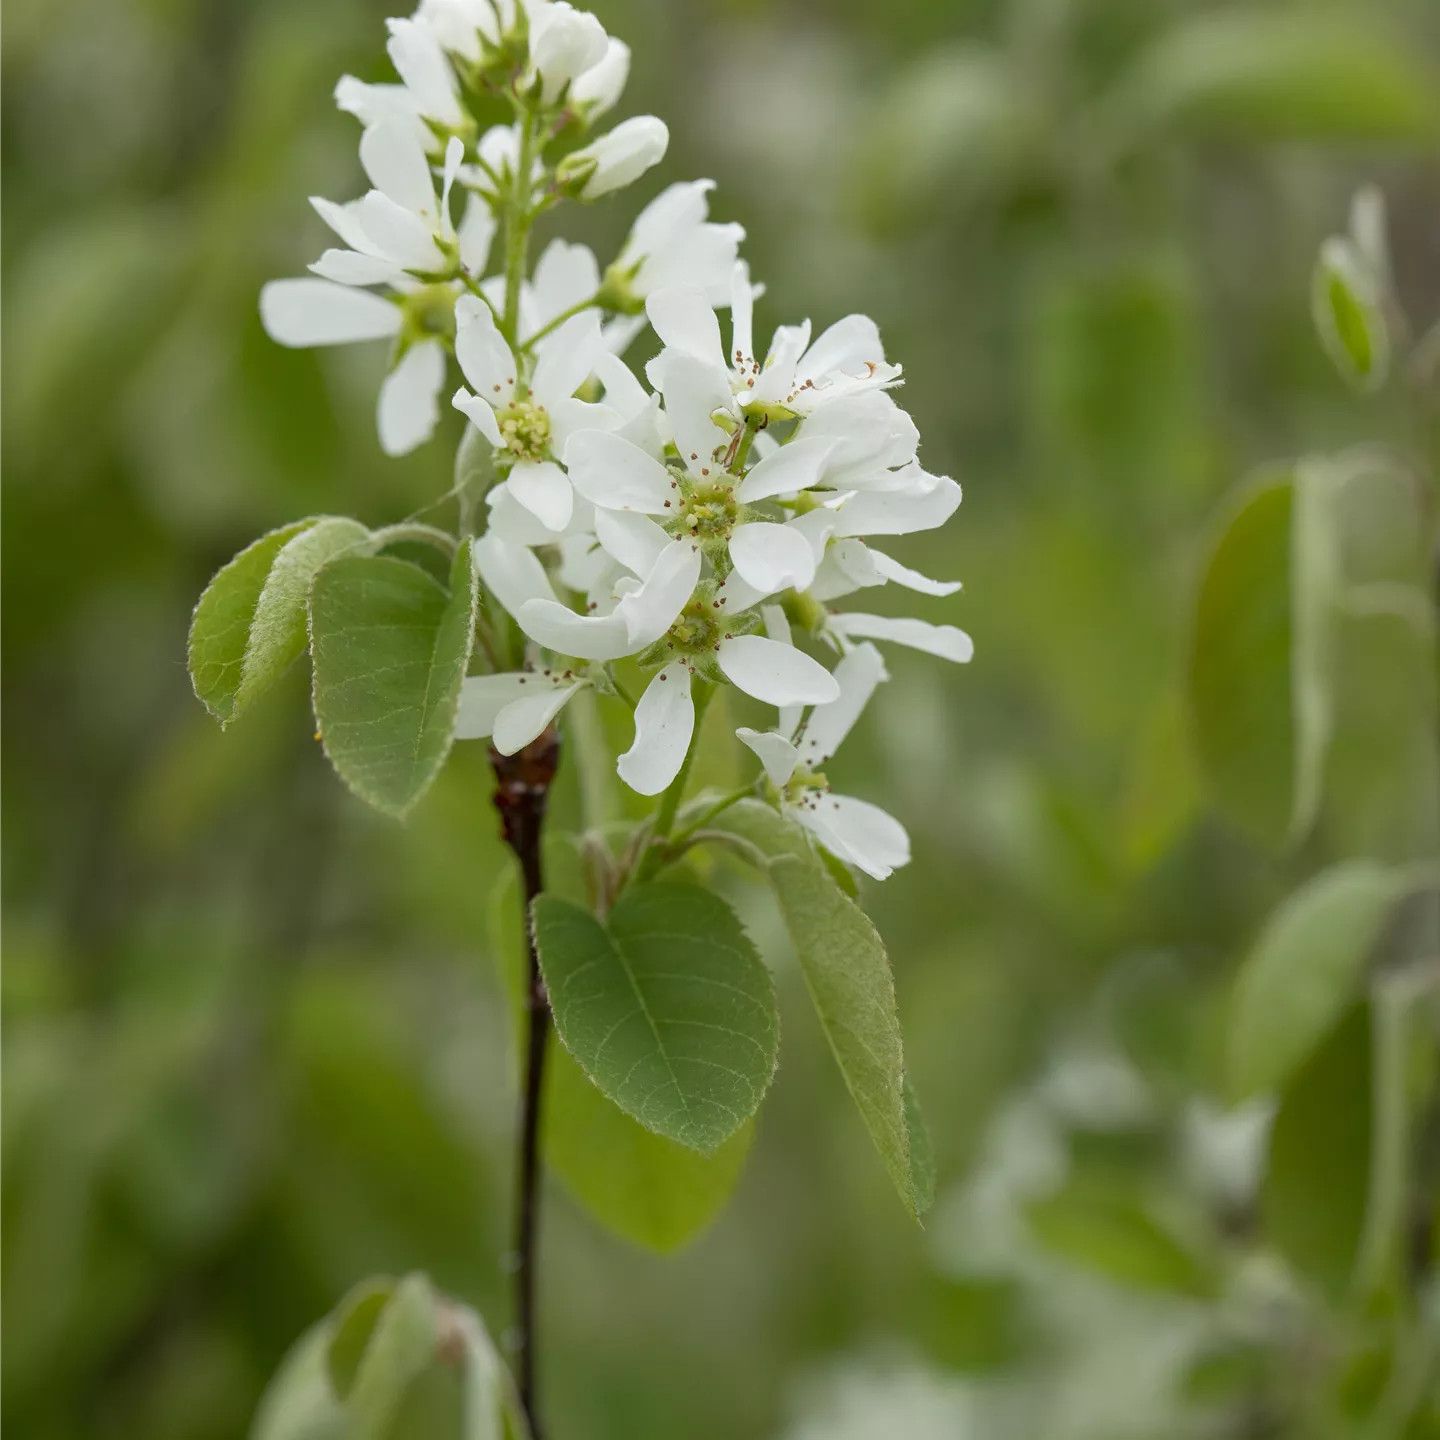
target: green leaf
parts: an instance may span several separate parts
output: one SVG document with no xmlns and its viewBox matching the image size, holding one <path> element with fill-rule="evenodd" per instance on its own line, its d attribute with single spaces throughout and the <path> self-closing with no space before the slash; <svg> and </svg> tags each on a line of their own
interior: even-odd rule
<svg viewBox="0 0 1440 1440">
<path fill-rule="evenodd" d="M 233 720 L 284 672 L 306 647 L 306 598 L 314 575 L 328 560 L 366 538 L 368 532 L 358 522 L 334 516 L 302 520 L 261 537 L 217 573 L 201 596 L 194 613 L 189 638 L 189 667 L 196 694 L 223 726 Z"/>
<path fill-rule="evenodd" d="M 365 1280 L 343 1300 L 334 1315 L 333 1326 L 326 1352 L 326 1363 L 330 1384 L 336 1396 L 342 1401 L 348 1397 L 358 1374 L 362 1360 L 381 1316 L 395 1294 L 395 1282 L 388 1277 Z"/>
<path fill-rule="evenodd" d="M 778 1025 L 771 979 L 730 908 L 714 894 L 695 885 L 661 883 L 638 886 L 623 893 L 603 924 L 583 908 L 552 895 L 539 895 L 532 909 L 535 940 L 559 1035 L 586 1073 L 608 1097 L 647 1128 L 708 1155 L 755 1114 L 775 1069 Z"/>
<path fill-rule="evenodd" d="M 933 1203 L 937 1181 L 936 1165 L 930 1133 L 925 1123 L 913 1086 L 907 1074 L 903 1081 L 903 1098 L 910 1153 L 910 1174 L 917 1213 L 924 1214 Z"/>
<path fill-rule="evenodd" d="M 735 834 L 767 857 L 767 868 L 821 1024 L 854 1101 L 904 1203 L 917 1218 L 924 1212 L 925 1193 L 931 1182 L 928 1146 L 917 1145 L 914 1159 L 907 1113 L 903 1049 L 893 979 L 883 942 L 865 913 L 837 886 L 801 829 L 761 802 L 745 800 L 727 809 L 707 827 Z"/>
<path fill-rule="evenodd" d="M 1396 873 L 1372 861 L 1354 859 L 1316 876 L 1288 899 L 1270 919 L 1237 977 L 1229 1025 L 1229 1070 L 1231 1091 L 1236 1100 L 1281 1088 L 1313 1052 L 1358 997 L 1366 963 L 1381 936 L 1404 883 Z"/>
<path fill-rule="evenodd" d="M 1131 1288 L 1208 1297 L 1215 1288 L 1203 1263 L 1135 1201 L 1125 1197 L 1096 1193 L 1081 1183 L 1027 1206 L 1026 1215 L 1032 1232 L 1046 1248 L 1081 1267 Z"/>
<path fill-rule="evenodd" d="M 331 1322 L 327 1320 L 317 1323 L 296 1342 L 264 1393 L 250 1431 L 250 1440 L 358 1440 L 358 1430 L 331 1389 L 327 1369 L 327 1354 L 331 1341 Z"/>
<path fill-rule="evenodd" d="M 554 1046 L 547 1061 L 542 1142 L 547 1163 L 576 1198 L 600 1223 L 632 1243 L 661 1252 L 671 1252 L 697 1236 L 723 1208 L 739 1180 L 754 1134 L 751 1121 L 707 1157 L 643 1127 L 599 1091 L 565 1048 Z M 498 882 L 491 900 L 491 934 L 514 1017 L 518 1042 L 523 1047 L 524 941 L 519 890 L 513 869 Z M 585 888 L 573 848 L 558 837 L 545 847 L 546 891 L 583 900 Z"/>
<path fill-rule="evenodd" d="M 315 714 L 327 755 L 348 786 L 360 797 L 384 812 L 403 817 L 421 798 L 438 773 L 450 749 L 461 686 L 470 658 L 478 590 L 468 547 L 463 545 L 457 555 L 450 594 L 420 568 L 390 557 L 345 557 L 327 566 L 315 579 L 310 602 Z"/>
<path fill-rule="evenodd" d="M 1437 134 L 1436 78 L 1412 50 L 1390 40 L 1380 27 L 1298 9 L 1287 14 L 1255 7 L 1225 9 L 1195 16 L 1176 25 L 1136 59 L 1118 94 L 1117 111 L 1137 144 L 1161 124 L 1192 135 L 1255 140 L 1380 141 L 1433 143 Z"/>
<path fill-rule="evenodd" d="M 1294 488 L 1290 477 L 1272 475 L 1243 486 L 1230 507 L 1203 574 L 1196 605 L 1187 678 L 1190 730 L 1198 766 L 1211 799 L 1226 816 L 1263 844 L 1279 848 L 1291 831 L 1294 761 L 1292 692 L 1291 527 Z"/>
<path fill-rule="evenodd" d="M 1314 322 L 1323 347 L 1346 382 L 1360 392 L 1375 392 L 1385 383 L 1390 367 L 1390 342 L 1378 276 L 1352 239 L 1334 236 L 1323 244 L 1313 274 L 1311 299 Z"/>
<path fill-rule="evenodd" d="M 394 1424 L 412 1384 L 437 1356 L 440 1334 L 437 1296 L 425 1276 L 411 1275 L 398 1284 L 372 1325 L 370 1336 L 356 1367 L 353 1382 L 343 1400 L 356 1419 L 361 1437 L 381 1437 L 395 1433 Z M 335 1369 L 332 1350 L 331 1370 Z"/>
<path fill-rule="evenodd" d="M 1267 1170 L 1261 1197 L 1261 1217 L 1266 1237 L 1298 1271 L 1316 1282 L 1334 1300 L 1344 1299 L 1350 1289 L 1366 1217 L 1372 1124 L 1371 1084 L 1372 1054 L 1369 1006 L 1356 1005 L 1284 1090 L 1271 1134 Z"/>
<path fill-rule="evenodd" d="M 1335 730 L 1336 698 L 1335 620 L 1345 585 L 1339 501 L 1345 473 L 1332 462 L 1315 459 L 1297 465 L 1294 478 L 1291 560 L 1292 649 L 1291 666 L 1295 766 L 1289 836 L 1292 844 L 1304 838 L 1318 817 L 1324 793 L 1325 770 Z"/>
</svg>

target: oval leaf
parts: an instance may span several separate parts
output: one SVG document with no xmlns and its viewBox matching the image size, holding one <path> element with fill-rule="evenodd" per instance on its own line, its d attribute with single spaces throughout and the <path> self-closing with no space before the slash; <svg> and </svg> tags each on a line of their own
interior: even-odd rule
<svg viewBox="0 0 1440 1440">
<path fill-rule="evenodd" d="M 1291 681 L 1291 520 L 1294 492 L 1290 478 L 1272 476 L 1243 487 L 1206 566 L 1197 600 L 1187 678 L 1191 736 L 1200 771 L 1214 804 L 1248 834 L 1274 848 L 1282 846 L 1291 828 L 1294 756 Z"/>
<path fill-rule="evenodd" d="M 1357 998 L 1363 972 L 1403 886 L 1397 874 L 1374 862 L 1357 859 L 1320 874 L 1291 896 L 1270 919 L 1239 974 L 1233 998 L 1229 1030 L 1230 1087 L 1236 1100 L 1281 1088 L 1312 1053 Z"/>
<path fill-rule="evenodd" d="M 731 909 L 721 899 L 698 886 L 664 883 L 639 886 L 622 894 L 604 925 L 582 907 L 552 895 L 539 895 L 532 909 L 534 934 L 558 1032 L 569 1051 L 601 1091 L 646 1128 L 708 1155 L 754 1115 L 775 1071 L 778 1026 L 772 982 Z"/>
<path fill-rule="evenodd" d="M 903 1202 L 917 1218 L 925 1209 L 934 1182 L 928 1140 L 912 1143 L 907 1106 L 903 1048 L 893 978 L 883 942 L 867 916 L 836 884 L 801 829 L 761 802 L 748 800 L 732 806 L 706 827 L 739 836 L 752 850 L 763 856 L 822 1027 L 850 1092 Z"/>
<path fill-rule="evenodd" d="M 354 793 L 384 812 L 403 817 L 431 785 L 450 749 L 461 687 L 471 652 L 477 594 L 468 545 L 457 554 L 450 593 L 420 568 L 392 557 L 345 557 L 327 566 L 316 579 L 310 597 L 310 629 L 314 666 L 314 707 L 320 735 L 331 762 Z"/>
<path fill-rule="evenodd" d="M 1283 1094 L 1271 1134 L 1267 1168 L 1261 1199 L 1261 1217 L 1266 1236 L 1296 1269 L 1319 1284 L 1334 1299 L 1344 1299 L 1352 1284 L 1367 1213 L 1372 1133 L 1372 1051 L 1369 1006 L 1356 1005 L 1295 1076 Z"/>
<path fill-rule="evenodd" d="M 577 1200 L 599 1222 L 629 1242 L 666 1254 L 686 1244 L 711 1223 L 736 1188 L 753 1138 L 754 1127 L 749 1122 L 707 1157 L 641 1126 L 593 1085 L 565 1047 L 553 1047 L 546 1068 L 542 1143 L 546 1161 Z M 524 1042 L 524 939 L 521 925 L 522 903 L 513 869 L 498 882 L 491 901 L 490 930 L 521 1048 Z M 586 886 L 573 847 L 558 838 L 545 846 L 546 891 L 579 900 Z"/>
</svg>

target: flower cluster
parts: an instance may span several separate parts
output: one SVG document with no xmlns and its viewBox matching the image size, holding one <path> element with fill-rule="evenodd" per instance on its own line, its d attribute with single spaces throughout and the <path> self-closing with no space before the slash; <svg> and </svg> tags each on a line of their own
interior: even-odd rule
<svg viewBox="0 0 1440 1440">
<path fill-rule="evenodd" d="M 593 125 L 619 101 L 630 53 L 592 17 L 559 0 L 424 0 L 412 18 L 390 21 L 389 51 L 401 84 L 339 83 L 336 102 L 364 123 L 359 156 L 374 189 L 352 203 L 312 202 L 347 248 L 327 250 L 307 278 L 272 282 L 261 301 L 271 336 L 294 346 L 389 338 L 393 357 L 378 403 L 381 445 L 397 455 L 425 441 L 436 426 L 450 356 L 466 381 L 452 401 L 474 427 L 466 441 L 489 459 L 483 532 L 472 544 L 487 603 L 479 638 L 492 670 L 464 682 L 457 732 L 511 755 L 537 738 L 580 690 L 625 696 L 615 663 L 631 659 L 649 679 L 634 705 L 634 744 L 617 760 L 621 779 L 645 796 L 682 784 L 698 709 L 716 686 L 729 685 L 778 711 L 773 728 L 735 732 L 760 760 L 759 787 L 840 859 L 882 879 L 909 857 L 901 825 L 867 801 L 831 794 L 822 770 L 887 672 L 875 642 L 901 644 L 958 662 L 970 659 L 970 639 L 957 628 L 833 607 L 861 590 L 887 585 L 943 596 L 960 587 L 924 578 L 869 542 L 942 526 L 960 502 L 960 486 L 921 467 L 916 426 L 891 396 L 901 377 L 868 317 L 850 314 L 812 338 L 809 322 L 779 327 L 763 349 L 753 335 L 755 286 L 738 254 L 743 230 L 708 220 L 709 180 L 672 185 L 642 210 L 617 258 L 603 271 L 591 250 L 557 238 L 527 267 L 529 224 L 564 198 L 591 200 L 631 183 L 664 156 L 668 133 L 654 117 L 633 118 L 594 138 Z M 621 358 L 649 321 L 661 348 L 640 374 Z M 500 96 L 512 105 L 513 122 L 483 129 L 476 119 Z"/>
</svg>

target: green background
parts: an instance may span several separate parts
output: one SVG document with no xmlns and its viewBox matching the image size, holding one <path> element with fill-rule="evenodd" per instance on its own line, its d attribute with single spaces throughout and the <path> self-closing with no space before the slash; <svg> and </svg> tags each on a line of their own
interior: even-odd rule
<svg viewBox="0 0 1440 1440">
<path fill-rule="evenodd" d="M 970 630 L 978 653 L 964 669 L 905 652 L 830 777 L 905 821 L 917 859 L 864 897 L 891 949 L 913 1075 L 937 1149 L 940 1200 L 922 1232 L 897 1203 L 827 1054 L 772 906 L 737 881 L 731 894 L 778 977 L 782 1064 L 732 1207 L 678 1256 L 647 1255 L 597 1227 L 557 1185 L 545 1197 L 542 1372 L 556 1437 L 1090 1437 L 1357 1433 L 1378 1388 L 1362 1321 L 1274 1277 L 1248 1171 L 1205 1150 L 1204 1117 L 1222 1104 L 1217 1016 L 1236 962 L 1274 903 L 1331 857 L 1408 858 L 1434 844 L 1428 665 L 1399 635 L 1357 641 L 1325 822 L 1304 851 L 1276 858 L 1204 804 L 1187 751 L 1180 699 L 1193 593 L 1223 496 L 1259 465 L 1372 437 L 1412 443 L 1393 405 L 1351 398 L 1314 341 L 1307 304 L 1312 257 L 1365 179 L 1387 190 L 1400 291 L 1422 326 L 1440 310 L 1439 9 L 1429 0 L 1218 6 L 1172 0 L 595 0 L 600 19 L 636 52 L 624 113 L 654 110 L 671 125 L 670 156 L 635 189 L 560 222 L 611 258 L 638 203 L 677 178 L 714 177 L 713 218 L 743 222 L 768 326 L 862 310 L 879 319 L 932 470 L 959 478 L 967 500 L 946 530 L 886 547 L 965 591 L 914 611 Z M 313 739 L 304 668 L 223 735 L 190 693 L 183 652 L 190 609 L 212 571 L 262 530 L 321 511 L 381 524 L 427 507 L 447 486 L 461 419 L 404 462 L 380 456 L 372 414 L 384 347 L 290 353 L 264 337 L 255 299 L 265 279 L 298 271 L 327 241 L 304 196 L 358 194 L 357 125 L 328 101 L 340 73 L 384 79 L 383 5 L 306 0 L 9 0 L 4 15 L 4 1420 L 31 1440 L 238 1437 L 287 1345 L 364 1274 L 423 1268 L 503 1329 L 512 1088 L 507 1015 L 487 932 L 490 895 L 505 870 L 482 747 L 463 746 L 404 828 L 366 810 L 335 781 Z M 1282 1336 L 1241 1379 L 1213 1296 L 1240 1283 L 1286 1295 Z M 1229 47 L 1195 43 L 1196 17 L 1223 10 L 1260 20 Z M 1031 1239 L 1015 1237 L 1025 1196 L 1044 1196 Z M 558 818 L 578 812 L 570 764 Z"/>
</svg>

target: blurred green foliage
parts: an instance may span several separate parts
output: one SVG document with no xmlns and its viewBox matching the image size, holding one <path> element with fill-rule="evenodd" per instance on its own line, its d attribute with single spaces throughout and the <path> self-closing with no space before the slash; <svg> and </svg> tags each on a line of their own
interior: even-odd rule
<svg viewBox="0 0 1440 1440">
<path fill-rule="evenodd" d="M 914 540 L 904 560 L 967 585 L 943 610 L 977 636 L 978 659 L 956 674 L 902 659 L 833 777 L 846 792 L 884 799 L 912 830 L 917 861 L 867 896 L 894 963 L 910 1063 L 934 1137 L 940 1199 L 925 1233 L 900 1213 L 807 1008 L 779 915 L 737 878 L 733 896 L 776 978 L 787 1055 L 729 1211 L 691 1248 L 660 1258 L 613 1238 L 553 1186 L 545 1214 L 544 1377 L 556 1436 L 929 1435 L 1424 1435 L 1430 1351 L 1394 1321 L 1404 1297 L 1344 1303 L 1366 1131 L 1369 1033 L 1359 1009 L 1306 1059 L 1279 1115 L 1271 1173 L 1260 1186 L 1244 1117 L 1223 1116 L 1230 980 L 1272 910 L 1302 877 L 1341 857 L 1402 861 L 1435 851 L 1434 674 L 1425 641 L 1403 617 L 1348 616 L 1332 639 L 1336 702 L 1320 814 L 1301 846 L 1275 852 L 1293 816 L 1283 547 L 1236 555 L 1236 659 L 1204 685 L 1229 733 L 1222 784 L 1192 736 L 1192 598 L 1238 482 L 1261 466 L 1376 439 L 1412 445 L 1398 401 L 1351 396 L 1316 343 L 1307 311 L 1314 257 L 1364 178 L 1388 193 L 1397 287 L 1423 325 L 1440 311 L 1436 239 L 1440 12 L 1430 0 L 907 0 L 596 0 L 600 18 L 636 50 L 629 105 L 671 122 L 673 151 L 653 182 L 713 175 L 718 216 L 747 224 L 751 263 L 792 317 L 873 313 L 903 364 L 928 467 L 963 480 L 968 502 L 945 533 Z M 209 575 L 256 534 L 304 514 L 420 515 L 447 486 L 460 424 L 404 463 L 380 457 L 371 414 L 382 354 L 283 352 L 260 332 L 257 289 L 317 254 L 322 233 L 303 196 L 358 190 L 354 123 L 328 106 L 337 75 L 383 76 L 382 4 L 324 0 L 11 0 L 3 15 L 5 892 L 4 1421 L 36 1440 L 237 1437 L 289 1344 L 368 1273 L 423 1270 L 503 1329 L 510 1132 L 509 1026 L 487 920 L 505 871 L 479 747 L 462 747 L 404 828 L 368 812 L 337 785 L 313 741 L 300 671 L 223 734 L 190 693 L 183 658 L 189 611 Z M 1379 586 L 1415 580 L 1414 482 L 1395 476 L 1350 501 L 1347 563 Z M 622 206 L 586 217 L 603 262 L 623 238 Z M 1228 624 L 1211 570 L 1200 624 Z M 559 817 L 579 812 L 572 764 Z M 1417 1254 L 1432 1217 L 1407 1217 Z"/>
</svg>

